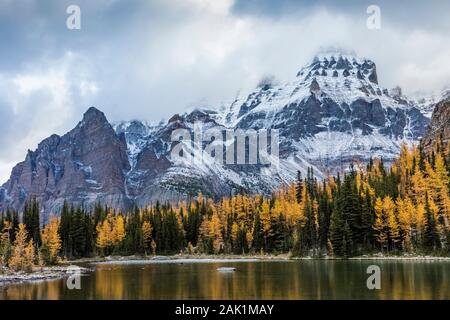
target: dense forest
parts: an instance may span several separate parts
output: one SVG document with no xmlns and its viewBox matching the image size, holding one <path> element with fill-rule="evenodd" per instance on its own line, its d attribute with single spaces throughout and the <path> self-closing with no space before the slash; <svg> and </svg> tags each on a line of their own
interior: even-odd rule
<svg viewBox="0 0 450 320">
<path fill-rule="evenodd" d="M 450 154 L 437 143 L 434 151 L 426 154 L 418 147 L 402 146 L 400 157 L 387 169 L 381 159 L 370 161 L 366 166 L 354 162 L 344 174 L 318 181 L 311 168 L 305 178 L 299 173 L 295 183 L 285 186 L 268 197 L 261 196 L 235 195 L 215 202 L 200 195 L 190 202 L 157 204 L 144 208 L 136 208 L 127 214 L 98 204 L 90 211 L 73 207 L 65 203 L 59 216 L 55 216 L 43 227 L 40 222 L 38 201 L 32 198 L 24 208 L 21 222 L 17 212 L 9 210 L 1 214 L 0 263 L 16 270 L 29 269 L 34 265 L 53 264 L 60 260 L 95 256 L 140 254 L 144 255 L 184 253 L 231 254 L 289 253 L 295 256 L 331 256 L 348 257 L 358 255 L 379 253 L 395 255 L 403 253 L 445 255 L 450 254 Z"/>
</svg>

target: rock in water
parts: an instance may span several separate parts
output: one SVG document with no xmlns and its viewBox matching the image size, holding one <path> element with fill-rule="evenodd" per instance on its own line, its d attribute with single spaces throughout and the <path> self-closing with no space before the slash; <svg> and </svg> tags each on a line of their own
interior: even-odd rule
<svg viewBox="0 0 450 320">
<path fill-rule="evenodd" d="M 221 267 L 217 268 L 217 271 L 220 272 L 232 272 L 236 271 L 236 268 L 234 267 Z"/>
</svg>

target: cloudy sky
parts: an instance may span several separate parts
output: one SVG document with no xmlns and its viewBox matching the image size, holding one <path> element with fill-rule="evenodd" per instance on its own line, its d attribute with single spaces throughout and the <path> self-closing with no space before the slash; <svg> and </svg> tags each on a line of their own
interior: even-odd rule
<svg viewBox="0 0 450 320">
<path fill-rule="evenodd" d="M 0 0 L 0 184 L 6 181 L 14 164 L 24 159 L 27 149 L 34 149 L 39 141 L 53 133 L 62 134 L 76 125 L 85 110 L 93 105 L 103 110 L 111 121 L 139 119 L 155 122 L 196 106 L 215 105 L 233 99 L 237 93 L 251 90 L 263 76 L 272 75 L 281 82 L 292 80 L 299 68 L 312 59 L 315 53 L 330 46 L 355 51 L 358 55 L 373 59 L 377 64 L 380 84 L 389 88 L 399 84 L 407 94 L 422 91 L 439 91 L 450 85 L 450 18 L 450 2 L 437 0 L 421 1 L 378 1 L 350 0 L 346 1 L 180 0 Z M 77 4 L 81 9 L 81 30 L 70 30 L 66 28 L 67 6 Z M 369 30 L 366 26 L 367 6 L 377 4 L 381 10 L 381 29 Z"/>
</svg>

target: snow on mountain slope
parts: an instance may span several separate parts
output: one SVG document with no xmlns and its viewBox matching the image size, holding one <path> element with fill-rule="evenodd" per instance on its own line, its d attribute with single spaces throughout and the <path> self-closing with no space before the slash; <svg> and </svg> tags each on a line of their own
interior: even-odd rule
<svg viewBox="0 0 450 320">
<path fill-rule="evenodd" d="M 294 80 L 285 84 L 273 86 L 268 84 L 251 93 L 246 97 L 239 97 L 232 103 L 225 117 L 227 125 L 233 127 L 243 118 L 255 113 L 265 112 L 269 115 L 280 111 L 288 104 L 301 102 L 313 93 L 320 97 L 328 97 L 338 104 L 349 104 L 358 98 L 363 97 L 368 101 L 378 99 L 386 106 L 391 106 L 397 103 L 387 95 L 387 90 L 378 87 L 375 64 L 369 60 L 362 59 L 352 56 L 329 53 L 316 56 L 311 64 L 301 69 Z"/>
<path fill-rule="evenodd" d="M 133 120 L 131 121 L 124 121 L 114 124 L 113 127 L 118 135 L 124 134 L 127 144 L 127 152 L 131 168 L 133 168 L 136 164 L 136 159 L 139 154 L 140 153 L 150 137 L 152 133 L 156 131 L 162 124 L 156 125 L 151 125 L 144 121 Z"/>
<path fill-rule="evenodd" d="M 311 164 L 316 164 L 325 172 L 334 171 L 342 166 L 335 161 L 344 159 L 346 164 L 353 159 L 366 160 L 371 156 L 392 159 L 398 154 L 400 144 L 418 141 L 423 134 L 429 120 L 424 116 L 425 112 L 403 96 L 399 90 L 388 90 L 379 85 L 375 62 L 352 55 L 333 52 L 317 55 L 310 64 L 300 70 L 294 80 L 282 85 L 266 84 L 245 97 L 239 97 L 231 104 L 225 115 L 216 116 L 216 120 L 227 126 L 241 128 L 271 128 L 280 130 L 281 148 L 285 156 L 294 154 Z"/>
<path fill-rule="evenodd" d="M 433 93 L 429 94 L 417 93 L 414 98 L 413 96 L 413 100 L 417 105 L 417 106 L 426 117 L 431 118 L 433 111 L 435 108 L 436 104 L 443 100 L 449 99 L 450 97 L 450 88 L 449 88 L 442 91 L 438 94 Z"/>
</svg>

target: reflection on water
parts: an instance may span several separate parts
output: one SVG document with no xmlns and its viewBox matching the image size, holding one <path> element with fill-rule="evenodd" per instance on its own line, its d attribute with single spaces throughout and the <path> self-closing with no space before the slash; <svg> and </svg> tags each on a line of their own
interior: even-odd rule
<svg viewBox="0 0 450 320">
<path fill-rule="evenodd" d="M 450 299 L 450 261 L 334 261 L 306 260 L 300 261 L 223 262 L 197 263 L 122 264 L 107 264 L 97 265 L 95 272 L 81 278 L 81 290 L 67 290 L 65 279 L 12 285 L 0 288 L 0 299 L 219 299 L 446 299 Z M 381 266 L 381 290 L 368 290 L 366 286 L 366 269 L 371 263 Z M 217 267 L 232 266 L 237 268 L 237 272 L 225 273 L 216 272 Z"/>
</svg>

